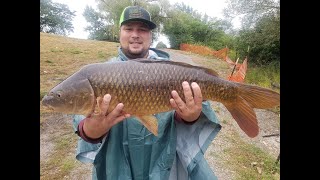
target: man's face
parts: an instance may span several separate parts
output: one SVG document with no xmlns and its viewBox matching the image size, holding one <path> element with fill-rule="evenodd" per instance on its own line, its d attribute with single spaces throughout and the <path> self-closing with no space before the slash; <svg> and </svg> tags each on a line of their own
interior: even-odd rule
<svg viewBox="0 0 320 180">
<path fill-rule="evenodd" d="M 148 54 L 148 50 L 151 44 L 152 35 L 151 31 L 147 25 L 141 22 L 136 21 L 132 21 L 122 25 L 120 29 L 120 41 L 121 47 L 125 55 L 129 58 L 143 58 L 147 56 Z"/>
</svg>

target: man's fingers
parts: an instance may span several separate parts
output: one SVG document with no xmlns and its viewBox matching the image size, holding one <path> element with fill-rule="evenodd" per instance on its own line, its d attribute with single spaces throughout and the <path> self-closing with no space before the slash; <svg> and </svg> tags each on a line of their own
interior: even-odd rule
<svg viewBox="0 0 320 180">
<path fill-rule="evenodd" d="M 96 100 L 97 101 L 96 106 L 98 107 L 95 108 L 93 113 L 96 115 L 97 115 L 101 114 L 102 110 L 101 109 L 101 104 L 103 100 L 101 97 L 97 97 Z"/>
<path fill-rule="evenodd" d="M 124 120 L 125 119 L 130 117 L 132 115 L 128 114 L 123 114 L 125 115 L 122 115 L 113 120 L 112 125 L 113 126 L 118 123 Z"/>
<path fill-rule="evenodd" d="M 186 81 L 185 80 L 182 84 L 183 89 L 186 103 L 187 106 L 191 106 L 194 105 L 194 100 L 191 88 L 188 82 Z"/>
<path fill-rule="evenodd" d="M 170 101 L 171 106 L 175 109 L 178 108 L 176 103 L 175 102 L 173 98 L 171 98 Z"/>
<path fill-rule="evenodd" d="M 203 99 L 202 95 L 201 90 L 198 84 L 194 82 L 192 82 L 191 85 L 192 89 L 194 93 L 194 102 L 196 106 L 201 106 L 202 108 L 202 103 Z"/>
<path fill-rule="evenodd" d="M 108 119 L 110 119 L 112 120 L 108 122 L 110 123 L 112 127 L 113 126 L 121 121 L 122 121 L 126 118 L 130 117 L 130 114 L 124 114 L 124 112 L 122 111 L 124 107 L 124 104 L 123 103 L 119 103 L 112 112 L 110 112 L 107 116 Z"/>
<path fill-rule="evenodd" d="M 171 106 L 178 112 L 182 112 L 181 111 L 173 98 L 171 98 L 170 101 Z"/>
<path fill-rule="evenodd" d="M 123 114 L 122 109 L 123 111 L 124 105 L 123 103 L 119 103 L 107 116 L 111 119 L 115 119 L 119 116 Z"/>
<path fill-rule="evenodd" d="M 102 112 L 102 113 L 106 115 L 108 108 L 109 108 L 109 104 L 111 100 L 111 95 L 110 94 L 106 94 L 103 98 L 103 100 L 101 104 L 100 103 L 100 108 Z"/>
<path fill-rule="evenodd" d="M 175 102 L 175 105 L 176 103 L 178 109 L 180 110 L 178 111 L 182 111 L 185 110 L 186 106 L 186 105 L 183 100 L 182 100 L 178 94 L 174 89 L 171 94 L 172 94 L 172 97 Z"/>
</svg>

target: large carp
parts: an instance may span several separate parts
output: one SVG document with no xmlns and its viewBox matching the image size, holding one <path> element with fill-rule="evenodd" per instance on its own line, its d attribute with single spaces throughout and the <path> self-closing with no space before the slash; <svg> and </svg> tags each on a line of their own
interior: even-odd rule
<svg viewBox="0 0 320 180">
<path fill-rule="evenodd" d="M 173 110 L 169 101 L 171 97 L 171 91 L 176 90 L 184 101 L 182 81 L 195 82 L 199 84 L 204 100 L 210 100 L 220 102 L 226 107 L 242 130 L 250 137 L 254 137 L 258 135 L 259 129 L 254 108 L 262 109 L 275 107 L 280 104 L 280 94 L 269 89 L 251 85 L 233 82 L 219 78 L 217 73 L 213 70 L 184 63 L 169 61 L 157 61 L 145 59 L 137 59 L 123 62 L 101 63 L 90 64 L 83 67 L 50 90 L 41 101 L 43 105 L 53 109 L 55 111 L 70 114 L 82 114 L 87 116 L 95 111 L 96 105 L 96 98 L 102 98 L 106 93 L 110 94 L 112 98 L 109 107 L 109 111 L 114 109 L 117 104 L 121 102 L 125 105 L 123 111 L 137 117 L 146 128 L 156 136 L 158 132 L 157 119 L 152 115 L 158 113 Z"/>
</svg>

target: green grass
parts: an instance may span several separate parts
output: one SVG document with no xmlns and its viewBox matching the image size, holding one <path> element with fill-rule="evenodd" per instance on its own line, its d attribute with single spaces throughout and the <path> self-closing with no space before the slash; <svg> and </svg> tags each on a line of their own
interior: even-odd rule
<svg viewBox="0 0 320 180">
<path fill-rule="evenodd" d="M 106 53 L 102 51 L 98 51 L 98 57 L 102 59 L 106 58 L 107 57 L 108 57 Z"/>
<path fill-rule="evenodd" d="M 235 172 L 236 170 L 237 174 L 236 180 L 258 179 L 262 179 L 273 180 L 279 179 L 278 175 L 280 175 L 280 163 L 276 163 L 276 159 L 271 156 L 257 147 L 253 145 L 243 142 L 239 137 L 234 140 L 237 141 L 236 146 L 233 146 L 225 150 L 225 153 L 230 157 L 227 158 L 225 163 L 232 167 Z M 260 169 L 261 173 L 257 170 Z"/>
<path fill-rule="evenodd" d="M 49 50 L 54 53 L 60 52 L 63 52 L 63 50 L 59 49 L 56 47 Z"/>
<path fill-rule="evenodd" d="M 86 40 L 44 33 L 40 33 L 40 101 L 48 91 L 61 81 L 86 64 L 94 63 L 104 61 L 117 55 L 117 49 L 119 43 L 100 41 Z M 80 165 L 80 162 L 76 160 L 74 155 L 78 137 L 73 132 L 72 127 L 68 127 L 68 134 L 64 134 L 49 140 L 47 140 L 54 144 L 54 149 L 50 150 L 50 154 L 48 154 L 48 158 L 40 162 L 40 180 L 65 179 L 65 176 L 69 176 L 73 169 Z M 47 120 L 53 114 L 52 111 L 40 105 L 40 125 L 44 124 Z M 56 131 L 61 131 L 61 129 L 56 129 Z"/>
<path fill-rule="evenodd" d="M 76 162 L 75 164 L 76 159 L 72 156 L 73 157 L 68 157 L 62 161 L 62 168 L 61 166 L 62 171 L 68 172 L 72 171 L 73 168 L 76 167 Z"/>
<path fill-rule="evenodd" d="M 248 63 L 248 67 L 246 75 L 245 80 L 246 83 L 255 84 L 263 87 L 272 88 L 272 85 L 270 84 L 275 83 L 280 84 L 280 64 L 278 63 L 272 63 L 268 65 L 257 67 L 259 66 L 250 65 L 250 63 Z"/>
<path fill-rule="evenodd" d="M 80 49 L 76 48 L 72 48 L 69 50 L 71 54 L 78 54 L 83 53 Z"/>
<path fill-rule="evenodd" d="M 47 93 L 48 92 L 44 92 L 40 91 L 40 100 L 42 100 L 42 99 Z"/>
<path fill-rule="evenodd" d="M 76 167 L 77 163 L 74 157 L 73 152 L 75 151 L 74 147 L 75 143 L 76 145 L 77 137 L 71 132 L 67 134 L 64 134 L 58 138 L 57 137 L 54 141 L 54 153 L 50 157 L 48 161 L 44 162 L 40 162 L 41 164 L 40 178 L 44 180 L 45 179 L 59 179 L 64 176 L 68 175 L 73 168 Z"/>
<path fill-rule="evenodd" d="M 230 49 L 228 53 L 228 57 L 233 60 L 236 60 L 238 58 L 235 50 Z"/>
</svg>

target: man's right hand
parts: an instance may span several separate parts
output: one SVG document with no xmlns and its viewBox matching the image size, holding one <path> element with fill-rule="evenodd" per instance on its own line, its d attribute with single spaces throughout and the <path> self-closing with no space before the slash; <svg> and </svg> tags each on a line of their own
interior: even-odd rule
<svg viewBox="0 0 320 180">
<path fill-rule="evenodd" d="M 86 135 L 90 138 L 94 139 L 99 138 L 108 132 L 111 128 L 113 126 L 119 122 L 123 121 L 126 118 L 130 117 L 130 114 L 124 114 L 122 111 L 124 107 L 124 103 L 120 103 L 109 113 L 107 113 L 111 99 L 111 95 L 107 94 L 102 98 L 97 98 L 97 104 L 99 108 L 100 106 L 100 111 L 101 112 L 92 114 L 91 116 L 85 119 L 83 126 L 83 130 Z"/>
</svg>

